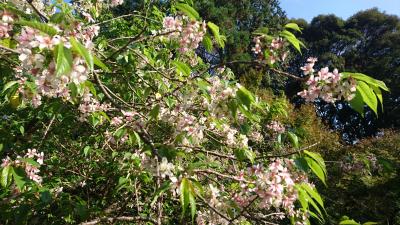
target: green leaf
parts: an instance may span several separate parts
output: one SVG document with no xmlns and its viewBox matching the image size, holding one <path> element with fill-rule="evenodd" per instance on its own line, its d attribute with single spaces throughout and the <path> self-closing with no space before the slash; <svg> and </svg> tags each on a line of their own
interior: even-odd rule
<svg viewBox="0 0 400 225">
<path fill-rule="evenodd" d="M 208 52 L 211 52 L 213 50 L 213 46 L 211 38 L 209 35 L 210 34 L 206 34 L 203 39 L 203 44 L 205 48 Z"/>
<path fill-rule="evenodd" d="M 22 25 L 23 26 L 27 26 L 38 30 L 51 36 L 53 36 L 57 34 L 57 30 L 53 27 L 47 24 L 35 21 L 32 21 L 20 20 L 15 23 Z"/>
<path fill-rule="evenodd" d="M 100 60 L 97 56 L 93 55 L 93 61 L 94 65 L 98 66 L 100 68 L 104 71 L 106 72 L 110 72 L 109 68 Z"/>
<path fill-rule="evenodd" d="M 239 101 L 241 103 L 249 109 L 250 109 L 250 105 L 255 102 L 255 99 L 252 93 L 245 88 L 246 87 L 241 86 L 237 91 L 236 94 L 237 98 Z"/>
<path fill-rule="evenodd" d="M 182 73 L 183 75 L 187 77 L 190 76 L 191 72 L 191 71 L 190 67 L 186 64 L 182 62 L 178 61 L 174 61 L 172 62 L 173 64 L 176 68 L 176 70 L 178 74 Z"/>
<path fill-rule="evenodd" d="M 18 81 L 11 81 L 9 82 L 4 85 L 2 93 L 3 93 L 15 85 L 19 84 L 18 83 Z"/>
<path fill-rule="evenodd" d="M 254 158 L 255 160 L 256 155 L 253 151 L 248 148 L 240 148 L 235 150 L 234 153 L 237 159 L 241 161 L 250 160 L 251 163 L 254 163 Z"/>
<path fill-rule="evenodd" d="M 378 80 L 364 74 L 360 73 L 342 72 L 342 78 L 346 79 L 347 78 L 353 78 L 359 81 L 363 81 L 370 85 L 373 85 L 378 87 L 386 91 L 389 91 L 388 87 L 386 85 L 383 81 Z"/>
<path fill-rule="evenodd" d="M 85 146 L 84 151 L 83 149 L 84 155 L 86 158 L 90 152 L 91 149 L 90 146 Z"/>
<path fill-rule="evenodd" d="M 324 172 L 320 165 L 315 161 L 311 158 L 307 157 L 304 157 L 309 167 L 318 178 L 326 185 L 326 177 Z"/>
<path fill-rule="evenodd" d="M 300 26 L 299 28 L 298 24 L 294 23 L 289 23 L 285 25 L 285 28 L 291 29 L 297 31 L 301 32 L 300 33 L 302 32 Z"/>
<path fill-rule="evenodd" d="M 195 20 L 199 20 L 200 18 L 199 13 L 193 8 L 187 4 L 183 3 L 177 3 L 175 7 L 180 11 L 187 15 L 190 18 Z"/>
<path fill-rule="evenodd" d="M 93 83 L 87 80 L 84 82 L 85 87 L 87 87 L 93 95 L 93 96 L 97 96 L 97 92 L 95 88 Z"/>
<path fill-rule="evenodd" d="M 184 216 L 187 209 L 189 205 L 190 197 L 189 182 L 190 182 L 187 178 L 183 178 L 180 185 L 180 193 L 181 191 L 180 199 L 182 207 L 182 217 Z"/>
<path fill-rule="evenodd" d="M 313 165 L 314 169 L 311 167 L 309 162 L 306 158 L 308 158 L 309 157 L 305 157 L 305 158 L 308 164 L 313 172 L 316 173 L 318 172 L 318 174 L 316 174 L 321 180 L 326 185 L 325 181 L 327 176 L 327 172 L 325 163 L 322 157 L 318 153 L 310 152 L 306 150 L 304 150 L 304 153 L 311 158 L 308 159 L 311 159 L 316 162 L 317 166 L 312 163 L 311 164 Z M 320 174 L 319 170 L 322 170 L 322 174 Z"/>
<path fill-rule="evenodd" d="M 356 111 L 362 115 L 364 114 L 364 102 L 361 94 L 359 90 L 357 88 L 355 95 L 355 97 L 349 102 L 351 107 Z"/>
<path fill-rule="evenodd" d="M 165 181 L 167 182 L 164 182 L 161 186 L 156 192 L 150 205 L 153 206 L 156 202 L 159 197 L 160 196 L 165 192 L 171 188 L 171 182 L 169 181 Z"/>
<path fill-rule="evenodd" d="M 13 168 L 12 170 L 12 174 L 14 178 L 15 183 L 20 191 L 21 191 L 27 182 L 26 176 L 25 173 L 22 168 Z"/>
<path fill-rule="evenodd" d="M 150 115 L 151 118 L 155 120 L 157 119 L 160 111 L 160 105 L 158 104 L 154 106 L 149 115 Z"/>
<path fill-rule="evenodd" d="M 374 222 L 366 222 L 362 224 L 365 225 L 375 225 L 380 223 Z"/>
<path fill-rule="evenodd" d="M 22 135 L 24 135 L 24 130 L 25 132 L 24 127 L 25 126 L 21 126 L 20 125 L 19 130 Z"/>
<path fill-rule="evenodd" d="M 377 109 L 378 102 L 377 98 L 375 94 L 368 84 L 363 81 L 358 81 L 357 88 L 359 91 L 362 97 L 364 102 L 374 111 L 376 115 L 378 114 Z"/>
<path fill-rule="evenodd" d="M 221 48 L 224 48 L 226 39 L 226 37 L 222 35 L 220 35 L 220 31 L 219 27 L 215 24 L 211 22 L 208 22 L 207 25 L 210 29 L 212 32 L 214 37 L 218 44 Z"/>
<path fill-rule="evenodd" d="M 353 220 L 345 220 L 343 221 L 342 221 L 338 224 L 341 225 L 360 225 L 360 224 Z"/>
<path fill-rule="evenodd" d="M 379 87 L 372 85 L 370 85 L 370 88 L 372 88 L 374 92 L 378 99 L 381 106 L 382 111 L 384 110 L 383 107 L 383 97 L 381 89 Z"/>
<path fill-rule="evenodd" d="M 196 204 L 195 197 L 193 191 L 189 194 L 189 200 L 191 209 L 191 213 L 192 221 L 194 221 L 194 218 L 196 214 Z"/>
<path fill-rule="evenodd" d="M 321 197 L 315 188 L 312 188 L 309 184 L 305 183 L 304 183 L 300 186 L 314 199 L 315 199 L 318 204 L 323 208 L 324 208 L 324 204 L 322 199 Z"/>
<path fill-rule="evenodd" d="M 31 158 L 20 158 L 19 160 L 23 162 L 27 163 L 35 167 L 40 167 L 40 164 L 38 162 Z"/>
<path fill-rule="evenodd" d="M 61 43 L 57 46 L 56 51 L 56 75 L 59 76 L 68 74 L 71 71 L 73 63 L 72 55 L 71 50 L 65 47 L 64 47 L 63 43 Z"/>
<path fill-rule="evenodd" d="M 12 167 L 8 165 L 9 166 L 7 166 L 2 169 L 1 178 L 0 183 L 1 181 L 1 186 L 5 187 L 4 188 L 8 187 L 8 184 L 9 186 L 11 182 L 12 174 L 11 176 Z"/>
<path fill-rule="evenodd" d="M 299 147 L 299 143 L 298 136 L 295 134 L 289 131 L 288 134 L 289 139 L 291 143 L 292 143 L 295 148 L 298 148 Z"/>
<path fill-rule="evenodd" d="M 84 46 L 73 37 L 70 37 L 70 42 L 72 46 L 72 49 L 75 51 L 85 59 L 87 65 L 91 72 L 94 68 L 94 62 L 93 57 Z"/>
<path fill-rule="evenodd" d="M 286 30 L 283 31 L 279 34 L 292 44 L 299 53 L 301 53 L 301 47 L 305 47 L 305 45 L 299 40 L 298 40 L 294 34 Z"/>
</svg>

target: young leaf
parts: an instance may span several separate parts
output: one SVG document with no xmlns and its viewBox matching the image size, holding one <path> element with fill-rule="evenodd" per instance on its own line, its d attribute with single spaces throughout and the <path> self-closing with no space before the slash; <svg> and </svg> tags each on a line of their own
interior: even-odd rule
<svg viewBox="0 0 400 225">
<path fill-rule="evenodd" d="M 1 177 L 0 182 L 2 187 L 3 186 L 5 189 L 11 182 L 11 178 L 12 178 L 11 174 L 12 168 L 11 166 L 7 166 L 3 168 L 1 173 Z"/>
<path fill-rule="evenodd" d="M 158 104 L 154 106 L 150 113 L 151 114 L 149 114 L 152 119 L 156 120 L 159 114 L 160 110 L 160 105 Z"/>
<path fill-rule="evenodd" d="M 40 164 L 38 162 L 31 158 L 20 158 L 19 160 L 21 161 L 29 164 L 36 167 L 40 167 Z"/>
<path fill-rule="evenodd" d="M 206 34 L 203 39 L 203 44 L 205 48 L 208 52 L 211 52 L 213 48 L 213 46 L 211 38 L 210 38 L 209 34 Z"/>
<path fill-rule="evenodd" d="M 63 43 L 61 43 L 57 46 L 56 51 L 56 75 L 59 76 L 64 75 L 70 72 L 71 71 L 73 62 L 71 50 L 65 47 L 64 47 Z"/>
<path fill-rule="evenodd" d="M 47 24 L 35 21 L 32 21 L 20 20 L 15 23 L 22 25 L 23 26 L 27 26 L 38 30 L 51 36 L 53 36 L 57 34 L 57 30 L 53 27 Z"/>
<path fill-rule="evenodd" d="M 315 188 L 312 188 L 309 184 L 305 183 L 304 183 L 300 186 L 314 199 L 315 199 L 318 204 L 324 209 L 324 205 L 323 201 L 321 197 Z"/>
<path fill-rule="evenodd" d="M 192 190 L 189 195 L 189 200 L 191 209 L 191 213 L 192 221 L 194 221 L 194 218 L 196 214 L 196 203 L 194 193 L 194 191 Z"/>
<path fill-rule="evenodd" d="M 185 14 L 189 17 L 194 20 L 199 20 L 200 18 L 199 13 L 193 8 L 187 4 L 181 3 L 177 3 L 176 6 L 177 9 Z"/>
<path fill-rule="evenodd" d="M 323 170 L 319 164 L 311 158 L 307 157 L 304 157 L 305 161 L 306 160 L 309 167 L 318 178 L 326 185 L 326 176 Z"/>
<path fill-rule="evenodd" d="M 289 23 L 285 25 L 285 28 L 291 29 L 297 31 L 299 31 L 301 34 L 301 28 L 295 23 Z"/>
<path fill-rule="evenodd" d="M 301 47 L 305 47 L 305 45 L 299 40 L 298 40 L 294 34 L 286 30 L 283 31 L 279 34 L 292 44 L 299 53 L 301 53 Z"/>
<path fill-rule="evenodd" d="M 357 88 L 359 91 L 363 99 L 363 100 L 375 113 L 377 116 L 377 108 L 378 102 L 377 98 L 375 94 L 371 89 L 368 84 L 363 81 L 358 81 Z"/>
<path fill-rule="evenodd" d="M 26 180 L 25 173 L 22 168 L 13 168 L 12 171 L 12 173 L 15 183 L 20 191 L 21 191 L 27 182 Z"/>
<path fill-rule="evenodd" d="M 180 185 L 180 193 L 181 191 L 180 199 L 182 207 L 182 217 L 184 216 L 187 208 L 188 208 L 190 199 L 189 194 L 190 196 L 189 183 L 190 182 L 187 178 L 183 178 Z"/>
<path fill-rule="evenodd" d="M 72 44 L 72 49 L 75 51 L 85 59 L 87 65 L 91 72 L 94 68 L 94 64 L 93 57 L 83 45 L 73 37 L 71 37 L 70 40 L 71 46 Z"/>
<path fill-rule="evenodd" d="M 176 68 L 177 73 L 181 73 L 185 76 L 187 77 L 190 76 L 191 72 L 191 71 L 190 67 L 186 64 L 182 62 L 178 61 L 174 61 L 172 62 L 173 64 Z"/>
<path fill-rule="evenodd" d="M 106 72 L 110 72 L 109 68 L 97 57 L 94 55 L 93 56 L 93 61 L 94 65 L 96 65 Z"/>
<path fill-rule="evenodd" d="M 299 143 L 298 136 L 295 134 L 291 132 L 288 132 L 288 136 L 291 143 L 292 143 L 295 148 L 298 148 L 299 147 Z"/>
<path fill-rule="evenodd" d="M 360 73 L 354 73 L 346 72 L 342 72 L 342 78 L 348 78 L 350 77 L 355 79 L 359 81 L 363 81 L 368 84 L 376 86 L 382 89 L 382 90 L 389 91 L 389 90 L 384 82 L 373 78 L 364 74 Z"/>
<path fill-rule="evenodd" d="M 220 47 L 223 48 L 224 48 L 225 44 L 225 38 L 226 40 L 225 36 L 220 35 L 220 31 L 218 26 L 215 24 L 211 22 L 208 22 L 207 25 L 210 29 L 213 34 L 215 39 Z"/>
<path fill-rule="evenodd" d="M 159 197 L 160 196 L 165 192 L 171 188 L 171 182 L 169 181 L 165 181 L 167 182 L 164 182 L 161 186 L 156 192 L 150 205 L 153 206 L 156 202 Z"/>
<path fill-rule="evenodd" d="M 370 85 L 370 88 L 372 88 L 374 92 L 378 99 L 381 106 L 382 111 L 384 110 L 383 107 L 383 98 L 381 89 L 379 87 L 372 85 Z"/>
<path fill-rule="evenodd" d="M 360 225 L 360 224 L 353 220 L 344 220 L 340 222 L 339 225 Z"/>
<path fill-rule="evenodd" d="M 324 160 L 320 155 L 320 154 L 312 152 L 305 150 L 304 149 L 304 153 L 313 159 L 320 165 L 321 165 L 321 167 L 324 171 L 325 175 L 327 173 L 326 170 L 326 166 Z"/>
<path fill-rule="evenodd" d="M 364 102 L 361 94 L 359 90 L 356 90 L 355 96 L 350 102 L 350 106 L 356 111 L 362 115 L 364 114 Z"/>
<path fill-rule="evenodd" d="M 250 109 L 250 105 L 255 102 L 255 99 L 251 92 L 246 89 L 246 88 L 242 86 L 237 90 L 236 94 L 238 101 L 247 107 L 247 109 Z"/>
<path fill-rule="evenodd" d="M 4 85 L 2 93 L 3 93 L 14 86 L 18 84 L 18 81 L 11 81 L 9 82 Z"/>
</svg>

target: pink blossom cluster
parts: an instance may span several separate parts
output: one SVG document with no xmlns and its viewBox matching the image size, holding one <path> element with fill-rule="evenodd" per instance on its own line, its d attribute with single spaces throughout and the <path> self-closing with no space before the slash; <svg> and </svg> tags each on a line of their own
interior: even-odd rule
<svg viewBox="0 0 400 225">
<path fill-rule="evenodd" d="M 19 167 L 24 167 L 26 173 L 28 178 L 38 183 L 42 183 L 42 177 L 38 174 L 40 171 L 39 167 L 38 167 L 27 162 L 21 160 L 22 156 L 17 156 L 16 160 L 11 160 L 11 158 L 7 156 L 4 160 L 3 158 L 2 161 L 1 167 L 4 167 L 12 165 Z M 27 152 L 24 157 L 27 158 L 35 159 L 36 161 L 39 165 L 43 165 L 44 163 L 44 153 L 42 152 L 39 153 L 36 149 L 28 149 Z"/>
<path fill-rule="evenodd" d="M 228 101 L 236 96 L 237 87 L 230 87 L 227 83 L 222 81 L 218 76 L 213 76 L 215 77 L 208 78 L 209 83 L 212 85 L 208 87 L 208 92 L 210 96 L 209 98 L 203 97 L 202 105 L 211 112 L 211 116 L 216 118 L 221 119 L 228 115 L 230 111 L 227 104 L 227 100 Z"/>
<path fill-rule="evenodd" d="M 354 98 L 356 90 L 357 85 L 355 80 L 351 78 L 344 80 L 338 70 L 334 68 L 333 72 L 329 72 L 329 68 L 327 67 L 322 68 L 315 76 L 313 67 L 314 63 L 318 60 L 315 58 L 308 58 L 308 62 L 305 66 L 300 68 L 304 71 L 304 75 L 310 75 L 306 83 L 309 88 L 298 93 L 298 95 L 310 102 L 320 98 L 325 101 L 329 103 L 333 103 L 338 100 L 344 99 L 348 101 Z"/>
<path fill-rule="evenodd" d="M 232 207 L 229 203 L 233 200 L 240 208 L 246 208 L 251 204 L 260 208 L 276 212 L 271 219 L 277 220 L 281 220 L 287 217 L 293 217 L 297 225 L 305 225 L 308 218 L 308 215 L 300 209 L 296 209 L 296 202 L 298 199 L 298 194 L 295 185 L 305 183 L 313 188 L 313 185 L 308 183 L 308 178 L 304 173 L 296 170 L 294 165 L 294 161 L 289 159 L 277 159 L 266 167 L 259 165 L 255 165 L 240 173 L 236 178 L 243 181 L 240 184 L 240 191 L 233 194 L 233 196 L 226 195 L 223 185 L 220 190 L 212 185 L 209 188 L 209 194 L 207 197 L 208 203 L 220 212 L 227 212 L 228 208 Z M 199 212 L 197 219 L 197 224 L 231 224 L 213 211 L 208 210 L 204 210 Z"/>
<path fill-rule="evenodd" d="M 204 131 L 206 128 L 205 123 L 207 119 L 206 117 L 202 117 L 198 118 L 190 114 L 190 108 L 193 107 L 193 101 L 184 101 L 184 103 L 178 104 L 172 109 L 167 108 L 163 106 L 160 111 L 160 119 L 165 122 L 169 123 L 175 127 L 175 131 L 174 136 L 178 136 L 181 134 L 186 134 L 182 141 L 182 144 L 187 146 L 196 145 L 196 146 L 200 144 L 206 140 L 204 137 Z M 189 99 L 191 97 L 185 96 Z"/>
<path fill-rule="evenodd" d="M 180 48 L 180 52 L 185 53 L 191 50 L 197 49 L 204 36 L 206 32 L 207 27 L 205 22 L 192 21 L 186 17 L 165 17 L 163 23 L 165 33 L 166 32 L 171 32 L 169 35 L 170 38 L 179 42 Z"/>
<path fill-rule="evenodd" d="M 95 112 L 103 111 L 107 111 L 111 106 L 110 104 L 104 104 L 100 102 L 95 98 L 93 98 L 93 96 L 86 87 L 85 90 L 81 100 L 81 102 L 78 108 L 81 114 L 79 118 L 80 121 L 85 121 L 87 117 L 91 114 Z"/>
<path fill-rule="evenodd" d="M 54 98 L 61 98 L 67 101 L 71 99 L 70 94 L 69 85 L 73 83 L 78 86 L 87 80 L 90 72 L 84 59 L 80 55 L 72 54 L 73 60 L 71 71 L 64 74 L 56 74 L 56 64 L 55 59 L 48 60 L 47 56 L 52 54 L 56 46 L 60 44 L 67 48 L 72 48 L 69 41 L 70 37 L 74 37 L 78 40 L 82 41 L 86 48 L 93 49 L 92 39 L 98 34 L 99 26 L 93 26 L 83 29 L 82 23 L 75 23 L 72 30 L 62 30 L 57 26 L 49 24 L 55 28 L 59 34 L 53 36 L 43 33 L 38 30 L 28 27 L 23 27 L 20 33 L 14 38 L 18 41 L 17 50 L 20 54 L 19 59 L 22 65 L 16 69 L 16 76 L 19 80 L 20 86 L 18 90 L 26 99 L 31 99 L 33 106 L 38 107 L 41 103 L 43 96 Z M 34 84 L 37 86 L 34 91 L 28 84 L 32 82 L 26 78 L 26 74 L 32 75 Z"/>
<path fill-rule="evenodd" d="M 122 5 L 124 2 L 124 0 L 111 0 L 111 6 L 114 7 L 119 6 L 117 5 Z"/>
<path fill-rule="evenodd" d="M 354 154 L 349 158 L 348 156 L 346 160 L 340 162 L 340 168 L 341 168 L 343 172 L 350 173 L 357 173 L 367 175 L 367 174 L 371 174 L 372 171 L 378 171 L 382 169 L 381 165 L 379 165 L 378 160 L 375 154 L 369 153 L 371 154 L 369 154 L 365 156 L 358 156 Z"/>
<path fill-rule="evenodd" d="M 281 134 L 285 132 L 285 127 L 278 121 L 272 121 L 265 127 L 270 130 L 277 134 Z"/>
<path fill-rule="evenodd" d="M 14 22 L 14 18 L 12 14 L 9 12 L 5 10 L 1 11 L 0 12 L 0 19 L 1 17 L 0 24 L 0 38 L 7 38 L 9 37 L 9 33 L 13 28 L 12 23 Z"/>
<path fill-rule="evenodd" d="M 268 55 L 264 56 L 263 52 L 261 51 L 263 50 L 262 43 L 261 38 L 262 40 L 262 36 L 257 36 L 252 40 L 254 41 L 255 45 L 252 49 L 253 52 L 261 59 L 264 57 L 268 57 L 266 59 L 269 64 L 275 64 L 276 62 L 285 61 L 288 55 L 288 51 L 285 51 L 284 47 L 285 45 L 285 41 L 281 38 L 276 38 L 272 40 L 269 46 L 265 46 L 267 54 Z"/>
</svg>

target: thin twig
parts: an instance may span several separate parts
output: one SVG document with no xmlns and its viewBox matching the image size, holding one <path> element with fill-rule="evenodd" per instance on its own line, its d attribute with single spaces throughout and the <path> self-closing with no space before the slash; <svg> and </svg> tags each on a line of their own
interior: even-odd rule
<svg viewBox="0 0 400 225">
<path fill-rule="evenodd" d="M 192 171 L 195 173 L 210 174 L 212 174 L 218 176 L 222 178 L 225 178 L 233 180 L 239 182 L 249 183 L 253 183 L 253 182 L 245 180 L 246 179 L 241 179 L 237 177 L 220 173 L 216 171 L 208 169 L 196 169 Z"/>
<path fill-rule="evenodd" d="M 53 124 L 56 117 L 56 115 L 53 115 L 53 116 L 48 125 L 49 126 L 47 126 L 42 138 L 38 147 L 38 149 L 40 149 L 43 143 L 43 142 L 47 136 L 50 129 L 52 125 Z"/>
<path fill-rule="evenodd" d="M 124 216 L 120 216 L 118 217 L 108 217 L 98 218 L 91 221 L 81 223 L 80 225 L 92 225 L 104 222 L 113 223 L 114 223 L 117 221 L 121 221 L 130 222 L 137 221 L 150 222 L 155 224 L 158 222 L 155 220 L 150 218 L 140 217 L 139 216 L 135 217 Z"/>
<path fill-rule="evenodd" d="M 16 54 L 20 54 L 20 52 L 16 50 L 6 47 L 2 45 L 0 45 L 0 49 L 2 49 Z"/>
<path fill-rule="evenodd" d="M 27 0 L 27 2 L 32 8 L 35 12 L 37 14 L 38 14 L 41 19 L 46 23 L 50 20 L 42 13 L 32 4 L 33 0 Z"/>
<path fill-rule="evenodd" d="M 305 150 L 309 149 L 319 144 L 321 142 L 316 142 L 318 143 L 315 143 L 309 146 L 304 147 L 295 151 L 279 155 L 270 155 L 257 157 L 255 160 L 267 158 L 280 158 L 290 156 L 296 154 L 298 154 Z"/>
</svg>

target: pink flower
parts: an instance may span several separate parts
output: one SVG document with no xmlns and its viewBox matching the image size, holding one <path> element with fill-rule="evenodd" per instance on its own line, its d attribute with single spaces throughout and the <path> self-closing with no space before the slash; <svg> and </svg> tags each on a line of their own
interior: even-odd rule
<svg viewBox="0 0 400 225">
<path fill-rule="evenodd" d="M 122 5 L 124 1 L 122 0 L 111 0 L 111 6 L 114 7 L 120 5 Z"/>
<path fill-rule="evenodd" d="M 122 117 L 113 117 L 110 124 L 116 126 L 117 126 L 123 123 Z"/>
<path fill-rule="evenodd" d="M 3 11 L 1 17 L 2 15 L 2 21 L 5 23 L 12 23 L 14 21 L 12 13 L 9 12 L 5 10 Z"/>
<path fill-rule="evenodd" d="M 11 164 L 12 161 L 11 161 L 10 157 L 7 156 L 6 158 L 2 159 L 2 162 L 1 167 L 5 167 Z"/>
</svg>

